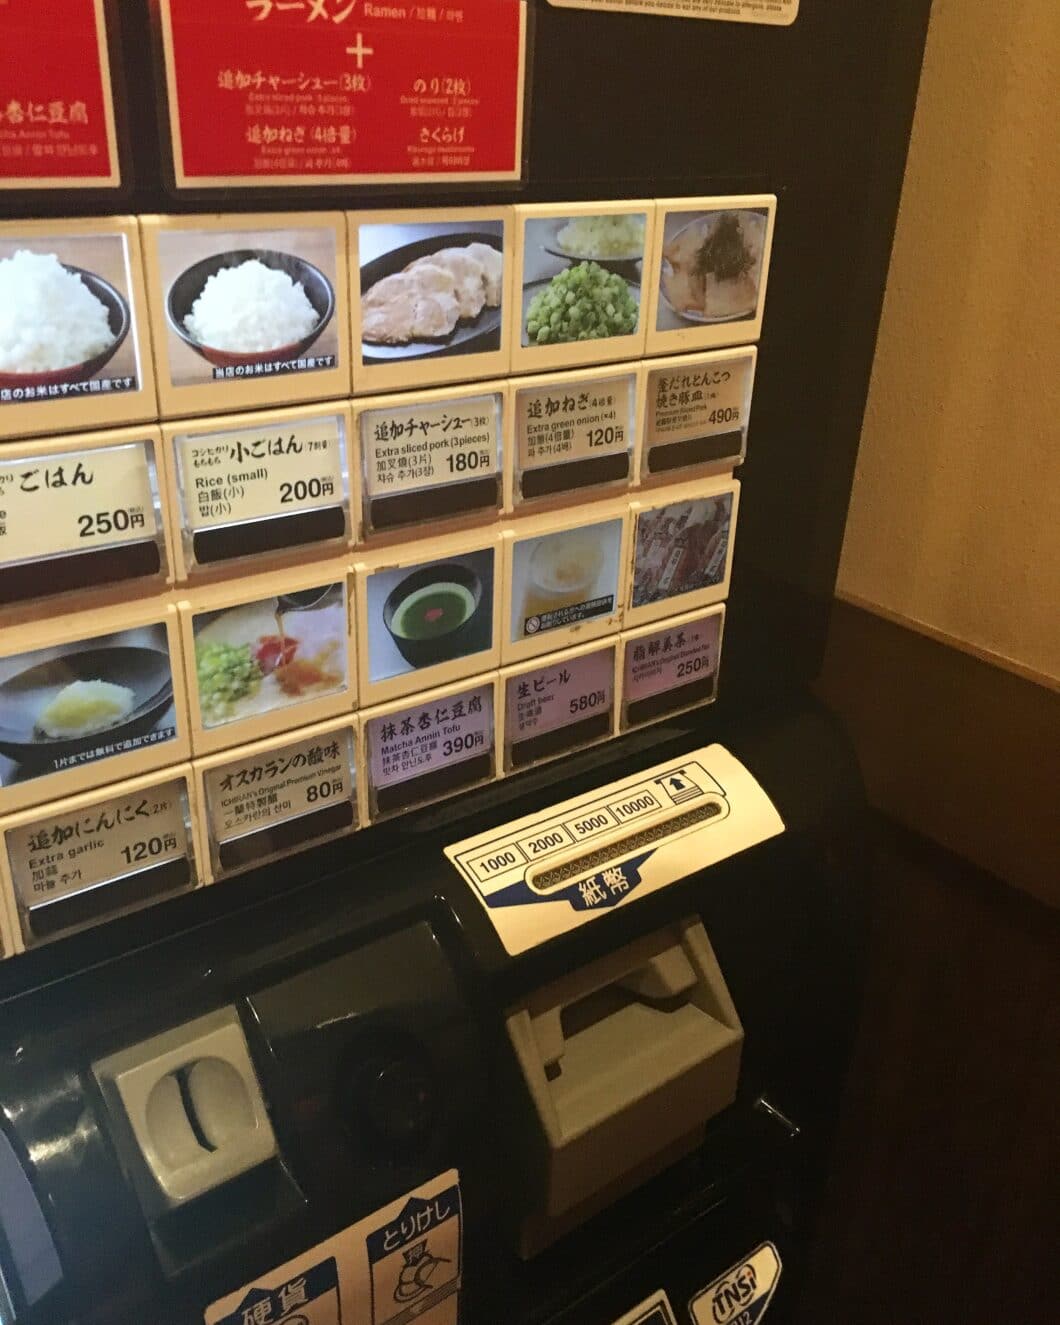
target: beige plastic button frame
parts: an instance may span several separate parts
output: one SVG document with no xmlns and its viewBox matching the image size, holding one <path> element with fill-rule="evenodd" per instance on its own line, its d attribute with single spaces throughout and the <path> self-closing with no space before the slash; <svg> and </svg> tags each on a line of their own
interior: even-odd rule
<svg viewBox="0 0 1060 1325">
<path fill-rule="evenodd" d="M 129 1127 L 132 1144 L 126 1147 L 136 1183 L 149 1205 L 176 1208 L 272 1158 L 277 1152 L 276 1142 L 236 1009 L 225 1008 L 130 1047 L 95 1063 L 94 1070 L 111 1110 Z"/>
<path fill-rule="evenodd" d="M 205 881 L 203 863 L 205 855 L 199 835 L 197 798 L 190 764 L 182 763 L 145 776 L 109 784 L 91 792 L 42 805 L 0 820 L 0 880 L 7 898 L 14 951 L 21 952 L 97 925 L 102 925 L 119 916 L 150 907 L 196 889 Z M 31 913 L 50 904 L 47 895 L 34 904 L 19 895 L 18 878 L 28 873 L 26 859 L 18 860 L 15 840 L 21 830 L 54 827 L 58 821 L 99 809 L 115 801 L 155 793 L 151 800 L 156 805 L 158 791 L 171 783 L 180 784 L 183 795 L 181 814 L 184 824 L 186 855 L 189 865 L 188 881 L 163 894 L 108 911 L 95 918 L 59 930 L 44 939 L 32 934 Z M 119 854 L 131 838 L 128 823 L 107 833 L 101 848 L 85 859 L 85 883 L 62 894 L 58 901 L 84 893 L 105 894 L 110 883 L 157 863 L 166 863 L 179 857 L 170 853 L 161 861 L 151 857 L 134 867 Z M 73 859 L 73 848 L 82 839 L 71 837 L 67 846 L 51 854 Z"/>
<path fill-rule="evenodd" d="M 514 210 L 503 205 L 460 209 L 445 208 L 348 212 L 352 372 L 354 395 L 506 376 L 511 366 L 510 313 L 514 288 Z M 411 263 L 448 247 L 462 247 L 489 238 L 492 247 L 500 245 L 504 265 L 501 279 L 498 336 L 488 338 L 475 332 L 475 323 L 493 312 L 486 306 L 475 320 L 460 319 L 447 341 L 423 341 L 402 346 L 382 346 L 376 354 L 363 340 L 362 283 L 368 292 L 383 277 L 400 273 Z"/>
<path fill-rule="evenodd" d="M 516 207 L 516 279 L 511 302 L 512 371 L 535 372 L 638 358 L 645 353 L 645 332 L 649 309 L 645 279 L 652 260 L 656 208 L 653 199 L 615 201 L 529 204 Z M 629 333 L 591 339 L 544 344 L 531 341 L 526 331 L 528 309 L 535 294 L 547 289 L 555 276 L 578 265 L 582 261 L 592 261 L 623 277 L 636 291 L 638 314 L 635 329 Z M 644 219 L 644 237 L 638 253 L 622 260 L 564 253 L 559 244 L 559 232 L 569 221 L 611 219 L 619 216 Z"/>
<path fill-rule="evenodd" d="M 668 199 L 658 200 L 652 259 L 645 272 L 647 315 L 646 353 L 650 355 L 669 354 L 747 343 L 761 338 L 777 203 L 774 194 Z M 688 227 L 712 214 L 725 211 L 761 213 L 763 226 L 761 263 L 747 305 L 728 315 L 709 320 L 692 313 L 682 313 L 673 307 L 662 289 L 663 266 L 669 251 L 680 260 L 672 245 L 680 245 L 682 233 L 689 235 Z"/>
<path fill-rule="evenodd" d="M 507 1013 L 506 1026 L 546 1142 L 542 1205 L 529 1213 L 522 1230 L 522 1255 L 530 1256 L 700 1143 L 707 1121 L 735 1100 L 744 1032 L 704 927 L 698 919 L 685 919 L 565 976 L 538 991 Z"/>
<path fill-rule="evenodd" d="M 505 592 L 501 657 L 505 666 L 617 633 L 622 624 L 630 558 L 629 501 L 623 498 L 587 503 L 581 508 L 525 517 L 504 530 Z M 591 610 L 591 603 L 603 604 L 608 597 L 612 607 L 580 618 L 577 613 Z M 575 567 L 583 583 L 575 583 L 570 576 Z M 559 624 L 570 613 L 574 619 Z"/>
<path fill-rule="evenodd" d="M 199 583 L 276 566 L 303 565 L 311 559 L 339 556 L 356 541 L 358 489 L 348 403 L 338 402 L 183 420 L 163 424 L 161 431 L 170 531 L 176 580 Z M 238 530 L 241 526 L 295 519 L 326 507 L 341 506 L 347 522 L 344 535 L 201 563 L 195 557 L 195 534 L 216 529 Z M 318 497 L 306 478 L 316 478 L 313 461 L 306 457 L 305 446 L 324 437 L 330 445 L 337 433 L 335 472 L 326 475 L 339 486 L 334 496 Z M 224 491 L 224 499 L 233 509 L 226 519 L 196 521 L 193 503 L 197 485 L 207 481 Z M 261 453 L 260 442 L 294 442 L 300 449 L 278 457 Z M 195 453 L 218 450 L 227 445 L 230 459 L 219 466 L 195 461 Z"/>
<path fill-rule="evenodd" d="M 148 599 L 141 602 L 111 605 L 43 621 L 27 622 L 0 629 L 0 726 L 8 728 L 6 761 L 26 751 L 17 764 L 22 772 L 5 785 L 0 774 L 0 815 L 91 790 L 185 761 L 190 753 L 187 704 L 176 608 L 164 599 Z M 41 709 L 73 680 L 111 682 L 132 690 L 134 707 L 128 717 L 96 732 L 43 741 L 38 730 Z M 160 740 L 161 724 L 172 706 L 172 734 Z M 42 755 L 52 762 L 51 769 L 41 763 Z M 84 748 L 91 736 L 99 744 Z"/>
<path fill-rule="evenodd" d="M 548 373 L 511 379 L 506 466 L 506 509 L 520 517 L 616 496 L 635 485 L 637 437 L 643 412 L 641 363 L 635 361 L 584 368 L 570 373 Z M 529 410 L 544 397 L 546 410 L 550 401 L 561 406 L 552 420 L 574 434 L 561 440 L 574 454 L 554 464 L 529 464 Z M 613 419 L 605 412 L 577 407 L 580 396 L 594 397 L 614 384 L 617 394 L 624 390 L 628 397 L 628 408 L 615 407 Z M 575 485 L 572 478 L 589 463 L 603 461 L 604 468 L 615 457 L 625 457 L 626 473 Z M 523 495 L 527 478 L 542 470 L 563 479 L 565 469 L 572 476 L 562 490 L 536 496 Z M 620 426 L 625 434 L 621 445 L 612 437 Z M 574 410 L 565 408 L 570 401 Z"/>
<path fill-rule="evenodd" d="M 202 867 L 207 884 L 217 883 L 241 873 L 357 831 L 366 821 L 365 779 L 361 774 L 357 718 L 345 716 L 338 720 L 301 728 L 252 744 L 233 748 L 193 761 Z M 225 806 L 216 804 L 212 783 L 221 770 L 238 772 L 240 766 L 282 764 L 285 752 L 310 743 L 339 739 L 348 740 L 351 759 L 350 774 L 354 822 L 347 828 L 310 837 L 290 847 L 277 847 L 246 864 L 225 869 L 219 856 L 223 844 L 260 833 L 337 803 L 329 798 L 312 802 L 307 797 L 318 790 L 317 782 L 300 772 L 306 765 L 292 765 L 290 782 L 286 780 L 286 769 L 272 781 L 268 779 L 246 784 L 237 780 L 233 796 L 239 798 L 245 785 L 255 786 L 261 795 L 278 788 L 293 810 L 258 823 L 243 822 L 226 835 L 218 831 L 218 821 L 223 815 Z"/>
<path fill-rule="evenodd" d="M 35 565 L 41 595 L 11 604 L 0 602 L 5 620 L 55 612 L 65 606 L 79 611 L 90 597 L 121 598 L 164 592 L 173 581 L 174 563 L 168 544 L 168 504 L 167 477 L 161 455 L 161 434 L 157 424 L 9 443 L 0 448 L 0 496 L 6 495 L 7 521 L 0 566 Z M 49 587 L 48 566 L 56 560 L 118 552 L 126 546 L 151 542 L 158 547 L 159 567 L 154 574 L 101 581 L 56 594 Z M 33 471 L 34 492 L 20 491 L 26 471 Z M 52 486 L 58 468 L 64 472 L 62 486 Z M 86 483 L 75 480 L 78 471 L 90 476 Z M 133 522 L 143 516 L 143 528 Z"/>
<path fill-rule="evenodd" d="M 368 552 L 355 567 L 356 617 L 360 667 L 359 692 L 361 706 L 375 705 L 494 671 L 500 660 L 501 605 L 504 596 L 501 539 L 495 527 L 464 531 Z M 422 571 L 424 583 L 409 591 L 410 596 L 426 587 L 433 571 L 441 585 L 452 580 L 454 573 L 465 577 L 461 582 L 479 586 L 471 616 L 453 633 L 454 641 L 449 647 L 427 648 L 416 663 L 403 654 L 397 638 L 387 622 L 389 602 L 399 612 L 401 588 Z"/>
<path fill-rule="evenodd" d="M 362 541 L 374 548 L 496 522 L 505 499 L 509 422 L 509 382 L 503 379 L 354 399 L 350 451 L 357 459 L 357 488 Z M 482 401 L 481 409 L 493 414 L 494 444 L 464 445 L 459 449 L 445 446 L 446 431 L 443 425 L 446 418 L 463 417 L 475 401 Z M 481 479 L 496 479 L 495 501 L 464 509 L 428 508 L 432 493 L 444 499 L 446 492 Z M 399 497 L 418 501 L 427 508 L 421 514 L 387 527 L 373 527 L 372 502 Z M 437 471 L 438 480 L 408 482 L 405 474 L 428 446 L 433 453 L 419 463 Z M 376 442 L 375 428 L 386 427 L 387 416 L 408 432 L 389 443 Z M 457 469 L 457 464 L 473 461 L 482 450 L 489 451 L 494 468 L 484 476 L 478 468 Z M 389 460 L 396 468 L 380 483 L 381 468 Z M 467 425 L 451 432 L 466 439 L 472 431 Z"/>
<path fill-rule="evenodd" d="M 250 410 L 348 396 L 350 387 L 346 222 L 341 212 L 272 213 L 144 216 L 140 219 L 161 416 L 165 419 L 237 409 Z M 260 352 L 236 353 L 207 349 L 210 358 L 178 327 L 209 279 L 207 272 L 250 258 L 253 253 L 272 254 L 265 264 L 276 266 L 277 256 L 290 277 L 308 291 L 317 308 L 322 302 L 331 315 L 299 342 Z M 295 370 L 275 370 L 275 363 L 296 364 Z M 318 358 L 333 358 L 334 364 L 316 367 Z M 296 365 L 312 358 L 314 367 Z"/>
<path fill-rule="evenodd" d="M 344 561 L 324 561 L 191 590 L 179 603 L 181 635 L 188 686 L 191 745 L 196 757 L 249 743 L 350 712 L 356 706 L 357 672 L 355 639 L 351 627 L 351 589 L 348 564 Z M 245 645 L 253 639 L 279 635 L 281 615 L 284 632 L 292 642 L 305 640 L 299 629 L 300 613 L 324 606 L 322 596 L 313 601 L 312 592 L 333 590 L 337 585 L 340 591 L 325 607 L 334 609 L 335 633 L 329 643 L 338 643 L 329 656 L 329 665 L 342 671 L 342 683 L 329 687 L 325 692 L 289 699 L 271 674 L 262 679 L 259 698 L 268 680 L 274 701 L 242 715 L 220 716 L 211 725 L 204 711 L 197 664 L 197 642 Z"/>
<path fill-rule="evenodd" d="M 726 476 L 644 491 L 631 504 L 630 559 L 623 627 L 624 631 L 716 604 L 728 598 L 736 539 L 740 482 Z M 697 524 L 708 527 L 705 545 L 697 550 L 689 533 Z"/>
<path fill-rule="evenodd" d="M 156 417 L 157 404 L 139 228 L 134 215 L 70 220 L 0 222 L 0 260 L 23 248 L 39 255 L 55 254 L 59 262 L 87 276 L 90 290 L 107 308 L 115 343 L 83 364 L 46 373 L 25 373 L 0 382 L 0 438 L 53 434 L 149 421 Z M 27 308 L 24 315 L 32 320 L 41 316 L 39 308 Z M 13 394 L 33 389 L 34 400 Z M 133 378 L 132 389 L 123 386 L 126 378 Z M 115 381 L 122 382 L 121 390 L 112 389 Z"/>
</svg>

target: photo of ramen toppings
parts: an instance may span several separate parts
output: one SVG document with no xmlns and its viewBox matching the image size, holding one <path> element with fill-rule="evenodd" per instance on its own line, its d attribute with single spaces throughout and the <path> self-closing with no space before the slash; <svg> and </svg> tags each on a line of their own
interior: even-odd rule
<svg viewBox="0 0 1060 1325">
<path fill-rule="evenodd" d="M 640 308 L 623 276 L 605 270 L 595 262 L 587 261 L 561 271 L 533 295 L 526 313 L 526 343 L 542 345 L 627 335 L 636 330 Z"/>
<path fill-rule="evenodd" d="M 342 585 L 331 585 L 304 596 L 304 604 L 285 595 L 194 618 L 196 672 L 202 721 L 208 727 L 257 715 L 346 687 L 346 617 Z"/>
<path fill-rule="evenodd" d="M 661 292 L 670 309 L 686 321 L 711 322 L 752 317 L 756 311 L 766 234 L 766 213 L 747 209 L 710 212 L 685 220 L 687 214 L 671 213 L 667 219 L 660 284 Z M 664 310 L 660 307 L 660 326 Z"/>
<path fill-rule="evenodd" d="M 635 334 L 639 325 L 641 280 L 648 221 L 646 212 L 565 216 L 530 215 L 523 221 L 522 278 L 523 313 L 521 346 L 531 347 L 589 342 Z"/>
<path fill-rule="evenodd" d="M 498 251 L 483 243 L 473 243 L 460 247 L 448 247 L 410 262 L 400 273 L 384 277 L 369 288 L 362 297 L 362 337 L 366 342 L 396 345 L 405 345 L 416 340 L 440 339 L 450 335 L 459 321 L 476 319 L 485 308 L 499 308 L 502 294 L 503 258 Z"/>
</svg>

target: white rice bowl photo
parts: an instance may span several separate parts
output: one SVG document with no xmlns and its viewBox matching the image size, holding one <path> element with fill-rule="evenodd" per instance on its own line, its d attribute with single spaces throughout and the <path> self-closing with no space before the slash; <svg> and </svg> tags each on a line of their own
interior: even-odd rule
<svg viewBox="0 0 1060 1325">
<path fill-rule="evenodd" d="M 207 361 L 221 367 L 293 359 L 305 354 L 331 320 L 335 309 L 335 295 L 331 282 L 315 265 L 294 255 L 268 249 L 244 249 L 221 253 L 198 261 L 179 275 L 169 289 L 166 306 L 169 324 L 179 337 Z"/>
<path fill-rule="evenodd" d="M 113 357 L 131 329 L 130 309 L 123 295 L 105 278 L 61 261 L 56 252 L 38 252 L 19 247 L 11 256 L 0 258 L 0 385 L 7 387 L 33 387 L 85 381 L 100 371 Z"/>
</svg>

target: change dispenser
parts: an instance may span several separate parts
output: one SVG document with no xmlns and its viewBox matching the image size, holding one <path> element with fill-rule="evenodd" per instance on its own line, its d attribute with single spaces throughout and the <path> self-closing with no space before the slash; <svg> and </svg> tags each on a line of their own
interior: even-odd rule
<svg viewBox="0 0 1060 1325">
<path fill-rule="evenodd" d="M 704 927 L 698 920 L 686 919 L 629 945 L 542 988 L 506 1016 L 507 1031 L 533 1103 L 539 1128 L 537 1164 L 544 1180 L 539 1207 L 529 1213 L 522 1227 L 521 1250 L 530 1255 L 631 1187 L 702 1143 L 705 1123 L 735 1099 L 743 1036 L 742 1028 Z"/>
</svg>

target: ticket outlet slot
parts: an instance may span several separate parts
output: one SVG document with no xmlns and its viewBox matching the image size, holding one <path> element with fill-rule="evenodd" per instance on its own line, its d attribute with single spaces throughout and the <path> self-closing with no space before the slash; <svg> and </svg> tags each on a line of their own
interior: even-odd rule
<svg viewBox="0 0 1060 1325">
<path fill-rule="evenodd" d="M 255 1227 L 277 1220 L 302 1205 L 302 1197 L 284 1165 L 236 1008 L 228 1007 L 160 1034 L 97 1061 L 93 1068 L 106 1105 L 111 1134 L 121 1161 L 139 1199 L 164 1271 L 172 1276 L 227 1243 L 237 1242 Z"/>
<path fill-rule="evenodd" d="M 704 927 L 698 920 L 686 920 L 636 942 L 537 991 L 507 1015 L 507 1031 L 528 1089 L 539 1129 L 540 1184 L 521 1229 L 520 1253 L 529 1257 L 701 1143 L 707 1122 L 735 1100 L 744 1032 Z"/>
</svg>

